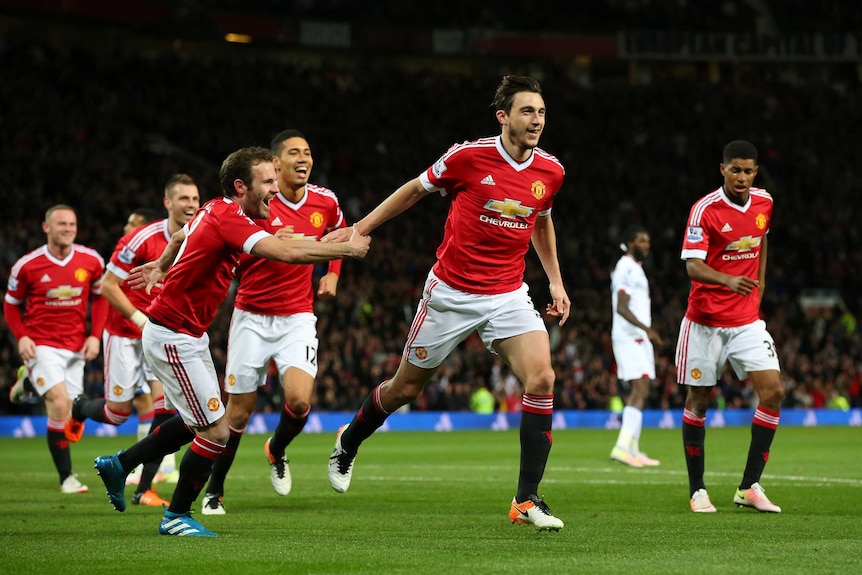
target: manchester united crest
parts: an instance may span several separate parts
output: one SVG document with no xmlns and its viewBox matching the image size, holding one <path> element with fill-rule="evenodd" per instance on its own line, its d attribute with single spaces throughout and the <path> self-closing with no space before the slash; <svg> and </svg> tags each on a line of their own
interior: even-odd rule
<svg viewBox="0 0 862 575">
<path fill-rule="evenodd" d="M 755 225 L 756 225 L 758 229 L 763 230 L 766 226 L 767 222 L 766 217 L 765 215 L 761 213 L 756 216 L 755 221 Z"/>
<path fill-rule="evenodd" d="M 698 369 L 696 368 L 691 370 L 691 375 L 694 380 L 700 380 L 702 376 L 702 372 Z"/>
<path fill-rule="evenodd" d="M 220 405 L 220 400 L 214 397 L 209 399 L 207 403 L 207 407 L 211 412 L 215 412 L 219 409 Z"/>
<path fill-rule="evenodd" d="M 74 276 L 77 281 L 82 282 L 86 281 L 89 276 L 89 274 L 87 270 L 83 268 L 79 268 L 74 271 Z"/>
<path fill-rule="evenodd" d="M 310 217 L 310 222 L 315 228 L 319 228 L 323 225 L 324 221 L 324 217 L 322 213 L 315 211 Z"/>
<path fill-rule="evenodd" d="M 231 388 L 232 387 L 236 384 L 236 377 L 234 374 L 230 374 L 228 378 L 228 384 Z"/>
<path fill-rule="evenodd" d="M 423 347 L 419 347 L 415 349 L 415 353 L 416 357 L 420 360 L 424 360 L 427 358 L 428 352 L 427 354 L 427 349 Z"/>
<path fill-rule="evenodd" d="M 537 180 L 531 184 L 531 192 L 534 198 L 538 200 L 543 198 L 546 193 L 546 186 L 541 180 Z"/>
</svg>

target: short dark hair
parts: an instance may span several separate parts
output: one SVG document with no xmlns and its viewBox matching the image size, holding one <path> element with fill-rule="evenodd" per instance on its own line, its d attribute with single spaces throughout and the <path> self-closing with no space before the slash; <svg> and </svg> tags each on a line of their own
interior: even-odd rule
<svg viewBox="0 0 862 575">
<path fill-rule="evenodd" d="M 727 144 L 723 151 L 723 163 L 730 163 L 734 158 L 743 159 L 753 159 L 755 164 L 757 164 L 758 156 L 757 148 L 750 142 L 743 140 L 735 140 Z"/>
<path fill-rule="evenodd" d="M 158 211 L 150 208 L 144 207 L 140 207 L 133 210 L 130 215 L 136 215 L 140 216 L 144 224 L 152 222 L 160 217 Z"/>
<path fill-rule="evenodd" d="M 280 132 L 273 137 L 271 141 L 270 148 L 274 156 L 280 156 L 284 143 L 287 139 L 298 137 L 299 138 L 307 139 L 301 132 L 295 129 L 288 129 Z"/>
<path fill-rule="evenodd" d="M 528 76 L 510 75 L 506 75 L 499 84 L 494 95 L 493 104 L 495 110 L 502 110 L 508 114 L 511 109 L 515 95 L 520 92 L 532 92 L 542 94 L 541 86 L 538 81 Z"/>
<path fill-rule="evenodd" d="M 621 240 L 622 243 L 627 246 L 629 242 L 633 242 L 639 234 L 644 233 L 648 234 L 648 230 L 643 226 L 639 224 L 633 224 L 626 227 L 622 233 Z"/>
<path fill-rule="evenodd" d="M 237 195 L 233 182 L 237 179 L 242 180 L 249 187 L 253 179 L 251 171 L 254 166 L 266 162 L 272 162 L 273 154 L 271 150 L 259 146 L 242 148 L 233 152 L 226 157 L 219 170 L 219 179 L 224 195 L 229 198 Z"/>
<path fill-rule="evenodd" d="M 165 185 L 165 197 L 170 199 L 174 194 L 173 188 L 178 184 L 189 185 L 197 185 L 190 175 L 183 173 L 176 173 L 169 177 Z"/>
</svg>

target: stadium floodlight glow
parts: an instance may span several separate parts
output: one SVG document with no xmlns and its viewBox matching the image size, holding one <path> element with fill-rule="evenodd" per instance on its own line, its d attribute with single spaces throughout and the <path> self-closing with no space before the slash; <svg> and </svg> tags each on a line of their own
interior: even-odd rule
<svg viewBox="0 0 862 575">
<path fill-rule="evenodd" d="M 227 33 L 225 36 L 225 40 L 229 42 L 238 43 L 251 43 L 252 39 L 250 35 L 245 34 L 231 33 Z"/>
</svg>

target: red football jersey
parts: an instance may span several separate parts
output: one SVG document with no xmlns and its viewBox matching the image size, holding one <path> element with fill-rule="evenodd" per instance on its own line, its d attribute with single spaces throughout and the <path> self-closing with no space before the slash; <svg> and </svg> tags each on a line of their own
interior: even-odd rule
<svg viewBox="0 0 862 575">
<path fill-rule="evenodd" d="M 65 259 L 59 260 L 49 253 L 45 245 L 23 256 L 12 267 L 5 299 L 6 303 L 16 306 L 25 305 L 23 316 L 25 335 L 30 337 L 36 345 L 43 345 L 77 352 L 82 349 L 88 335 L 87 324 L 88 303 L 92 296 L 100 296 L 100 284 L 104 269 L 104 260 L 96 250 L 74 243 L 71 252 Z M 101 337 L 101 328 L 96 336 Z"/>
<path fill-rule="evenodd" d="M 306 312 L 313 313 L 313 301 L 312 276 L 315 264 L 286 264 L 249 255 L 242 255 L 240 262 L 240 282 L 235 301 L 236 308 L 262 315 L 289 315 Z M 305 196 L 297 203 L 292 203 L 279 193 L 270 205 L 271 213 L 267 221 L 256 221 L 272 235 L 285 226 L 293 226 L 294 238 L 301 240 L 318 239 L 333 229 L 345 227 L 344 218 L 335 194 L 329 189 L 307 183 Z M 329 264 L 329 271 L 340 274 L 341 260 L 331 260 Z"/>
<path fill-rule="evenodd" d="M 757 280 L 763 239 L 769 231 L 773 206 L 772 196 L 763 189 L 751 187 L 748 204 L 741 206 L 731 203 L 721 187 L 698 200 L 691 209 L 680 257 L 684 260 L 695 258 L 704 260 L 707 265 L 716 270 L 734 276 L 744 275 Z M 704 325 L 718 327 L 734 327 L 751 323 L 759 319 L 759 291 L 756 287 L 748 296 L 736 294 L 724 286 L 703 283 L 692 280 L 686 315 L 691 321 Z"/>
<path fill-rule="evenodd" d="M 186 237 L 173 264 L 164 280 L 163 290 L 155 297 L 147 312 L 150 319 L 175 331 L 200 338 L 209 327 L 220 305 L 225 298 L 243 252 L 249 253 L 258 241 L 270 235 L 253 220 L 247 216 L 237 203 L 225 197 L 219 197 L 205 203 L 185 227 Z"/>
<path fill-rule="evenodd" d="M 522 286 L 526 255 L 537 216 L 549 214 L 556 194 L 562 185 L 565 170 L 557 158 L 538 148 L 534 149 L 528 160 L 518 163 L 503 148 L 501 136 L 454 145 L 419 177 L 426 190 L 437 190 L 452 196 L 442 242 L 437 251 L 437 261 L 433 268 L 434 273 L 450 286 L 465 292 L 479 294 L 498 294 L 512 292 Z"/>
<path fill-rule="evenodd" d="M 167 219 L 159 219 L 131 231 L 119 240 L 106 268 L 122 280 L 127 278 L 131 269 L 142 264 L 158 259 L 164 250 L 170 239 Z M 134 323 L 111 306 L 105 327 L 107 332 L 113 335 L 136 339 L 140 339 L 141 331 Z M 149 295 L 144 289 L 132 290 L 125 281 L 120 286 L 132 304 L 139 310 L 146 310 L 152 301 L 161 290 L 162 284 L 158 284 L 152 288 Z"/>
</svg>

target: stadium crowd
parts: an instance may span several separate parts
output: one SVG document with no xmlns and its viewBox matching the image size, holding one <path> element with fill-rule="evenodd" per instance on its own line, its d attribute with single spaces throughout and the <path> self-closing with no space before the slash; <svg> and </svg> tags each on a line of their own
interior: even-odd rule
<svg viewBox="0 0 862 575">
<path fill-rule="evenodd" d="M 775 210 L 763 314 L 779 347 L 788 407 L 827 407 L 842 399 L 862 407 L 862 357 L 857 317 L 862 309 L 862 252 L 853 248 L 858 240 L 861 151 L 852 126 L 862 125 L 862 93 L 858 76 L 791 84 L 756 67 L 726 72 L 717 83 L 700 76 L 658 78 L 648 85 L 633 85 L 624 77 L 596 79 L 587 86 L 552 63 L 489 60 L 458 73 L 430 67 L 409 70 L 386 58 L 290 63 L 249 58 L 197 60 L 169 54 L 138 55 L 113 45 L 97 52 L 8 37 L 0 43 L 5 79 L 0 85 L 0 158 L 0 187 L 8 192 L 0 227 L 0 278 L 4 283 L 14 260 L 45 241 L 40 226 L 46 207 L 62 201 L 79 211 L 79 243 L 94 247 L 108 258 L 129 213 L 138 206 L 158 206 L 165 179 L 173 172 L 189 172 L 199 184 L 203 201 L 218 194 L 217 160 L 240 146 L 267 144 L 273 134 L 288 127 L 303 130 L 315 151 L 311 181 L 334 189 L 349 221 L 358 219 L 405 180 L 426 169 L 449 144 L 497 133 L 498 128 L 486 95 L 504 73 L 530 73 L 542 80 L 549 120 L 540 146 L 560 158 L 568 173 L 554 211 L 562 270 L 573 305 L 569 322 L 561 328 L 549 321 L 557 380 L 557 409 L 606 409 L 618 390 L 611 348 L 609 273 L 618 256 L 619 233 L 629 224 L 641 223 L 651 231 L 653 247 L 645 268 L 652 283 L 653 323 L 667 344 L 658 351 L 657 379 L 646 408 L 680 408 L 684 397 L 674 378 L 674 346 L 688 291 L 685 267 L 678 257 L 690 202 L 721 184 L 718 166 L 725 142 L 744 137 L 759 146 L 761 171 L 756 183 L 775 195 Z M 396 368 L 407 330 L 442 231 L 448 201 L 435 197 L 375 232 L 371 252 L 363 262 L 345 262 L 337 299 L 318 302 L 320 349 L 316 405 L 317 410 L 355 410 L 371 388 Z M 472 338 L 454 354 L 412 409 L 467 410 L 471 392 L 487 383 L 503 409 L 517 410 L 522 390 L 507 368 Z M 11 333 L 0 324 L 0 414 L 42 409 L 38 402 L 9 405 L 8 396 L 19 362 Z M 751 407 L 751 388 L 726 373 L 714 399 L 718 406 Z M 209 332 L 216 363 L 223 370 L 230 297 Z M 806 288 L 832 289 L 842 297 L 834 307 L 803 309 L 798 298 Z M 537 257 L 530 255 L 526 276 L 537 308 L 544 309 L 548 292 Z M 85 386 L 90 396 L 102 395 L 102 367 L 98 359 L 88 365 Z M 282 405 L 276 384 L 261 391 L 260 410 Z"/>
</svg>

